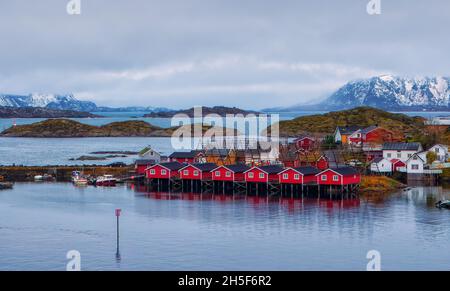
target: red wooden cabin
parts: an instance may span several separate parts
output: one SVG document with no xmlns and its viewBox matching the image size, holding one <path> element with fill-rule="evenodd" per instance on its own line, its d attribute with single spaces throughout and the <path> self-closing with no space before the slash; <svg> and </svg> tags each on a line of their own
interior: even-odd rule
<svg viewBox="0 0 450 291">
<path fill-rule="evenodd" d="M 270 165 L 268 166 L 253 167 L 245 172 L 245 180 L 246 182 L 257 183 L 266 183 L 275 181 L 279 181 L 278 174 L 284 170 L 282 167 L 274 165 Z"/>
<path fill-rule="evenodd" d="M 163 163 L 154 165 L 149 167 L 145 170 L 145 174 L 146 178 L 151 179 L 168 179 L 176 177 L 178 177 L 179 174 L 179 170 L 184 167 L 185 167 L 185 164 L 183 164 L 176 162 L 170 162 L 166 163 Z"/>
<path fill-rule="evenodd" d="M 181 179 L 188 180 L 210 180 L 212 176 L 212 171 L 217 168 L 217 165 L 213 163 L 198 163 L 196 164 L 191 164 L 187 165 L 179 170 L 180 176 Z"/>
<path fill-rule="evenodd" d="M 139 175 L 143 175 L 145 174 L 145 170 L 150 166 L 155 164 L 155 162 L 154 160 L 144 159 L 140 159 L 135 161 L 135 172 Z"/>
<path fill-rule="evenodd" d="M 248 166 L 244 165 L 236 164 L 238 165 L 233 165 L 221 166 L 217 168 L 212 171 L 212 180 L 217 181 L 226 181 L 231 182 L 235 181 L 238 182 L 243 181 L 245 180 L 245 176 L 244 172 L 245 172 L 250 169 Z"/>
<path fill-rule="evenodd" d="M 316 167 L 320 170 L 324 170 L 329 168 L 329 162 L 328 158 L 324 155 L 322 155 L 316 162 Z"/>
<path fill-rule="evenodd" d="M 343 167 L 339 168 L 333 168 L 327 169 L 317 174 L 316 173 L 317 184 L 322 185 L 344 185 L 359 184 L 361 180 L 361 176 L 359 172 L 355 168 L 351 167 Z"/>
<path fill-rule="evenodd" d="M 172 153 L 169 157 L 169 162 L 189 163 L 194 163 L 198 161 L 196 159 L 199 154 L 199 152 L 197 151 L 191 151 L 189 152 L 176 152 Z"/>
<path fill-rule="evenodd" d="M 317 175 L 320 171 L 320 170 L 314 167 L 300 167 L 296 168 L 288 168 L 278 174 L 280 183 L 285 184 L 302 184 L 315 183 L 316 181 L 316 173 Z"/>
<path fill-rule="evenodd" d="M 314 147 L 315 141 L 313 138 L 306 136 L 302 137 L 300 137 L 294 140 L 294 142 L 297 148 L 299 149 L 310 150 Z"/>
</svg>

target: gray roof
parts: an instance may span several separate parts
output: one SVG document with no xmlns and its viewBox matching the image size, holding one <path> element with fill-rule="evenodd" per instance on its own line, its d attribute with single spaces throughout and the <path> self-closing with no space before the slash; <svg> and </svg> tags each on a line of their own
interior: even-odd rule
<svg viewBox="0 0 450 291">
<path fill-rule="evenodd" d="M 191 152 L 175 152 L 170 155 L 169 158 L 195 158 L 195 157 L 197 154 L 197 152 L 193 151 L 189 151 Z"/>
<path fill-rule="evenodd" d="M 282 172 L 284 170 L 281 166 L 273 165 L 269 165 L 267 166 L 263 166 L 257 167 L 260 169 L 265 172 L 269 174 L 276 174 Z"/>
<path fill-rule="evenodd" d="M 366 134 L 372 131 L 377 128 L 379 127 L 376 125 L 372 125 L 374 126 L 370 126 L 363 129 L 361 131 L 362 134 Z"/>
<path fill-rule="evenodd" d="M 350 175 L 359 174 L 359 172 L 355 169 L 357 168 L 351 167 L 341 167 L 337 168 L 332 168 L 330 169 L 342 175 Z"/>
<path fill-rule="evenodd" d="M 135 164 L 138 165 L 151 165 L 156 163 L 156 161 L 151 159 L 139 159 L 135 161 Z"/>
<path fill-rule="evenodd" d="M 417 142 L 409 143 L 392 142 L 390 143 L 384 143 L 383 146 L 383 150 L 398 150 L 398 151 L 402 150 L 419 151 L 421 147 L 421 144 Z"/>
<path fill-rule="evenodd" d="M 319 173 L 321 171 L 318 168 L 309 166 L 304 166 L 306 167 L 298 167 L 294 169 L 304 175 L 315 175 Z"/>
<path fill-rule="evenodd" d="M 348 126 L 342 127 L 344 126 L 337 126 L 338 129 L 341 134 L 351 134 L 357 131 L 362 129 L 362 127 L 358 126 Z"/>
<path fill-rule="evenodd" d="M 209 172 L 217 168 L 217 165 L 214 163 L 195 163 L 197 164 L 192 164 L 192 166 L 198 169 L 203 172 Z"/>
<path fill-rule="evenodd" d="M 186 165 L 178 162 L 169 162 L 167 163 L 161 163 L 160 165 L 164 167 L 169 169 L 170 170 L 178 170 L 184 167 Z"/>
<path fill-rule="evenodd" d="M 384 159 L 383 157 L 379 157 L 375 158 L 372 162 L 374 163 L 378 163 Z"/>
<path fill-rule="evenodd" d="M 250 169 L 251 168 L 247 166 L 242 164 L 237 164 L 233 165 L 229 165 L 223 166 L 235 173 L 242 173 Z"/>
</svg>

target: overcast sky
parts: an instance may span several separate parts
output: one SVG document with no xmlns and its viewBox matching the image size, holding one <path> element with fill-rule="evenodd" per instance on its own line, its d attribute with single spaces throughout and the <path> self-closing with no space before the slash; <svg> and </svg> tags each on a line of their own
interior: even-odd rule
<svg viewBox="0 0 450 291">
<path fill-rule="evenodd" d="M 81 0 L 81 15 L 67 15 L 66 8 L 67 0 L 0 0 L 0 93 L 25 94 L 34 92 L 45 93 L 73 93 L 81 99 L 95 101 L 98 105 L 117 106 L 164 106 L 176 108 L 198 105 L 230 105 L 253 109 L 315 102 L 327 96 L 342 85 L 351 80 L 389 73 L 405 76 L 422 76 L 449 75 L 450 61 L 449 55 L 450 0 L 382 0 L 382 14 L 373 16 L 366 13 L 367 0 L 312 0 L 308 1 L 260 0 L 159 0 Z"/>
</svg>

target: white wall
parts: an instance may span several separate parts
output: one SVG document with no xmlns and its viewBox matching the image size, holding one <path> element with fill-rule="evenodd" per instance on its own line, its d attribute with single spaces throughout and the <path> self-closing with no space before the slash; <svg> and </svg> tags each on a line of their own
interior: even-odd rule
<svg viewBox="0 0 450 291">
<path fill-rule="evenodd" d="M 407 173 L 423 173 L 424 167 L 424 163 L 420 158 L 416 157 L 414 157 L 407 162 Z M 417 166 L 417 169 L 414 169 L 414 166 Z"/>
<path fill-rule="evenodd" d="M 374 172 L 384 173 L 388 173 L 392 172 L 392 165 L 390 161 L 386 159 L 384 159 L 380 161 L 381 162 L 371 164 L 371 171 Z"/>
<path fill-rule="evenodd" d="M 405 151 L 387 150 L 383 150 L 383 158 L 390 160 L 393 159 L 398 159 L 404 162 L 405 162 L 417 151 Z"/>
</svg>

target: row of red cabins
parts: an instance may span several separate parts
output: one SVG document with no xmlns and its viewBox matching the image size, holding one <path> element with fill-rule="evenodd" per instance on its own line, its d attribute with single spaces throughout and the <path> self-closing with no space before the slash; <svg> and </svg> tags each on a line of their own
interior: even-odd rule
<svg viewBox="0 0 450 291">
<path fill-rule="evenodd" d="M 154 165 L 147 168 L 145 172 L 146 179 L 165 179 L 178 178 L 184 180 L 200 180 L 230 182 L 269 183 L 278 182 L 282 184 L 304 184 L 327 185 L 352 185 L 359 184 L 361 180 L 361 175 L 356 169 L 351 167 L 330 168 L 322 171 L 317 168 L 308 166 L 295 168 L 285 168 L 275 165 L 255 167 L 250 167 L 243 165 L 234 165 L 220 166 L 210 163 L 184 164 L 177 162 L 169 162 Z"/>
</svg>

